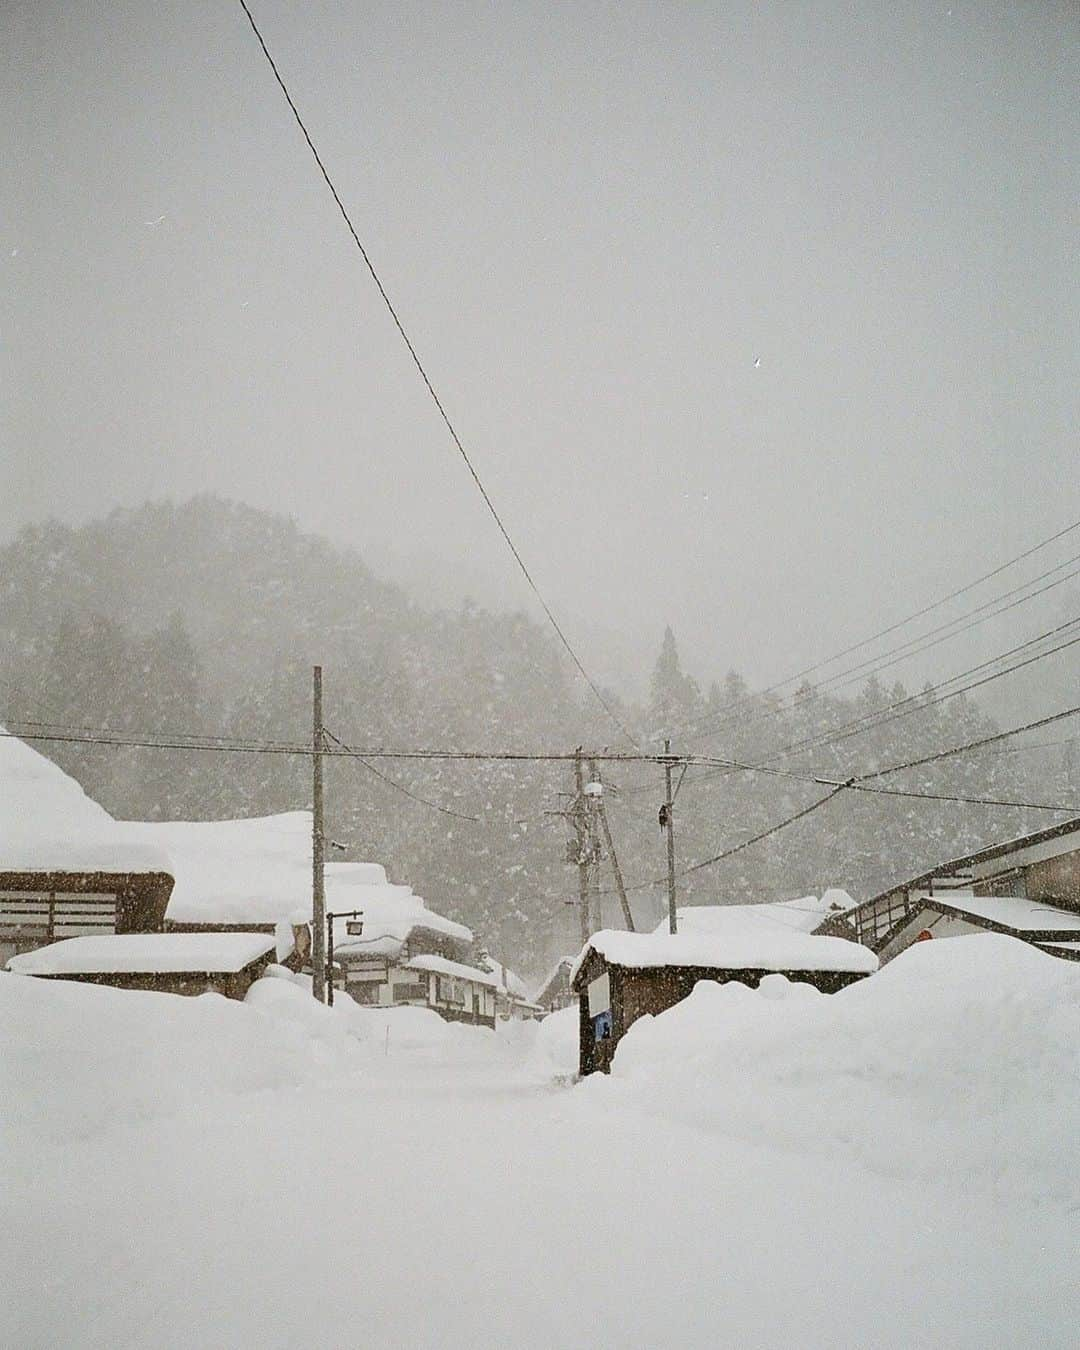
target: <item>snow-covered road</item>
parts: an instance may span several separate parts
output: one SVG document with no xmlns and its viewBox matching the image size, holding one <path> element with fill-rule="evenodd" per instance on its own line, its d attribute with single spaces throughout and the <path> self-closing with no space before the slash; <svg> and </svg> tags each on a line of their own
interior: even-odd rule
<svg viewBox="0 0 1080 1350">
<path fill-rule="evenodd" d="M 4 1025 L 38 1044 L 9 1057 L 4 1244 L 6 1343 L 23 1347 L 668 1346 L 1063 1346 L 1075 1344 L 1077 1207 L 1063 1196 L 1005 1196 L 951 1180 L 954 1159 L 944 1153 L 928 1170 L 867 1166 L 864 1151 L 813 1151 L 678 1117 L 687 1102 L 647 1101 L 633 1076 L 559 1086 L 529 1042 L 458 1027 L 434 1044 L 317 1038 L 240 1005 L 54 986 L 0 976 Z M 923 1134 L 912 1121 L 912 1148 L 922 1147 Z"/>
</svg>

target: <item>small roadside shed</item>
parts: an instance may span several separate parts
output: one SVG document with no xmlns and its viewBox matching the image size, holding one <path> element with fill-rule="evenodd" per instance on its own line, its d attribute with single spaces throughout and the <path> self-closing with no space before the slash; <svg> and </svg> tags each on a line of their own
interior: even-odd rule
<svg viewBox="0 0 1080 1350">
<path fill-rule="evenodd" d="M 792 980 L 809 983 L 830 994 L 877 970 L 878 958 L 866 948 L 847 940 L 795 932 L 746 936 L 712 936 L 696 934 L 646 934 L 604 930 L 592 936 L 571 971 L 570 982 L 580 1006 L 579 1072 L 583 1075 L 609 1069 L 620 1039 L 640 1016 L 661 1013 L 688 996 L 699 980 L 738 981 L 755 989 L 765 975 L 779 972 Z"/>
<path fill-rule="evenodd" d="M 13 974 L 49 979 L 62 979 L 121 988 L 189 995 L 216 992 L 233 999 L 242 999 L 254 982 L 276 958 L 275 938 L 253 933 L 151 933 L 74 937 L 11 958 L 6 965 Z"/>
</svg>

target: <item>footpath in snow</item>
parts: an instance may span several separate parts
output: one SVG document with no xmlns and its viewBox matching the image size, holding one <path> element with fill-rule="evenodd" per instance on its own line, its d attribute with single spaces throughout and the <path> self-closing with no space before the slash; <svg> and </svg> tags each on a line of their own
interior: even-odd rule
<svg viewBox="0 0 1080 1350">
<path fill-rule="evenodd" d="M 422 1010 L 320 1009 L 294 977 L 264 978 L 241 1005 L 214 996 L 186 999 L 0 975 L 3 1140 L 6 1182 L 4 1341 L 21 1347 L 478 1346 L 990 1347 L 1075 1345 L 1080 1177 L 1069 1163 L 1080 1123 L 1080 966 L 989 935 L 917 945 L 879 974 L 831 998 L 773 976 L 758 990 L 701 984 L 684 1004 L 635 1026 L 620 1046 L 612 1075 L 574 1084 L 576 1012 L 497 1032 L 445 1024 Z"/>
</svg>

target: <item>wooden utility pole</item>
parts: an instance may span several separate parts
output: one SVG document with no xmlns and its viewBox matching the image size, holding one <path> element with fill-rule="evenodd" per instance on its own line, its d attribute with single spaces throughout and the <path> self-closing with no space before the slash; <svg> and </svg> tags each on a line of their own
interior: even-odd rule
<svg viewBox="0 0 1080 1350">
<path fill-rule="evenodd" d="M 312 869 L 312 990 L 314 998 L 321 1003 L 326 1002 L 327 958 L 324 872 L 323 760 L 322 667 L 316 665 L 313 669 L 313 721 L 312 744 L 313 795 Z"/>
<path fill-rule="evenodd" d="M 635 926 L 626 891 L 620 866 L 613 842 L 603 796 L 596 798 L 597 810 L 607 849 L 612 865 L 616 885 L 624 920 L 628 931 L 635 932 Z M 590 771 L 595 782 L 602 782 L 596 761 L 590 761 Z"/>
<path fill-rule="evenodd" d="M 600 867 L 602 854 L 597 825 L 599 802 L 597 791 L 598 784 L 595 771 L 595 765 L 590 761 L 590 781 L 586 788 L 590 871 L 590 924 L 597 930 L 603 928 L 602 898 L 600 892 Z"/>
<path fill-rule="evenodd" d="M 574 815 L 578 844 L 578 859 L 580 926 L 582 946 L 587 944 L 592 932 L 589 899 L 589 860 L 591 840 L 588 833 L 588 817 L 585 799 L 582 754 L 580 748 L 575 753 L 575 767 L 576 797 L 574 807 Z"/>
<path fill-rule="evenodd" d="M 669 932 L 673 934 L 677 933 L 677 909 L 675 877 L 674 823 L 672 792 L 672 763 L 670 757 L 670 740 L 665 740 L 665 803 L 663 813 L 667 839 L 668 885 L 668 904 Z"/>
</svg>

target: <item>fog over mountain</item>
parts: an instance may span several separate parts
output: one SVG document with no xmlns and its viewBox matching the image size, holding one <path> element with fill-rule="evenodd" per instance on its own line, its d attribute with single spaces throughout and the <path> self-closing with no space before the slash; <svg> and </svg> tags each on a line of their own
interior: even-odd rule
<svg viewBox="0 0 1080 1350">
<path fill-rule="evenodd" d="M 263 1 L 257 15 L 348 207 L 483 477 L 548 600 L 602 677 L 639 696 L 663 625 L 673 623 L 688 667 L 700 673 L 732 663 L 763 684 L 859 639 L 1066 525 L 1074 515 L 1078 305 L 1071 246 L 1078 39 L 1076 7 L 1067 3 L 815 4 L 410 6 Z M 192 0 L 88 6 L 15 0 L 4 7 L 0 271 L 8 316 L 1 346 L 4 532 L 50 516 L 84 522 L 118 505 L 209 491 L 295 516 L 426 599 L 538 613 L 387 317 L 238 6 Z"/>
<path fill-rule="evenodd" d="M 352 748 L 558 751 L 619 744 L 618 735 L 547 629 L 522 614 L 420 606 L 356 555 L 299 529 L 289 519 L 207 496 L 181 504 L 157 502 L 75 528 L 54 522 L 26 528 L 0 552 L 0 720 L 27 734 L 48 734 L 50 724 L 131 734 L 202 733 L 267 742 L 309 743 L 311 664 L 324 665 L 326 726 Z M 577 872 L 565 859 L 571 824 L 560 817 L 574 783 L 570 764 L 330 760 L 327 784 L 328 827 L 348 857 L 378 861 L 530 973 L 575 942 Z M 647 749 L 667 730 L 677 746 L 839 780 L 987 734 L 994 726 L 980 705 L 965 695 L 904 701 L 913 688 L 870 668 L 838 685 L 793 684 L 784 697 L 754 690 L 735 667 L 689 672 L 672 631 L 655 633 L 641 701 L 605 691 L 615 715 Z M 785 898 L 839 884 L 859 895 L 975 845 L 1060 819 L 1061 813 L 850 793 L 844 800 L 717 866 L 679 879 L 681 897 L 701 901 Z M 295 809 L 311 801 L 307 757 L 72 745 L 61 740 L 36 742 L 117 817 L 133 819 L 214 819 Z M 822 788 L 798 779 L 696 768 L 689 772 L 678 798 L 680 869 L 741 842 L 821 796 Z M 904 790 L 1064 805 L 1080 801 L 1080 756 L 1070 756 L 1070 734 L 1054 729 L 1053 744 L 1025 753 L 981 751 L 889 779 Z M 658 765 L 608 767 L 612 830 L 639 924 L 653 924 L 665 903 L 663 838 L 655 821 L 664 781 Z M 617 912 L 610 892 L 603 901 L 612 922 Z"/>
</svg>

